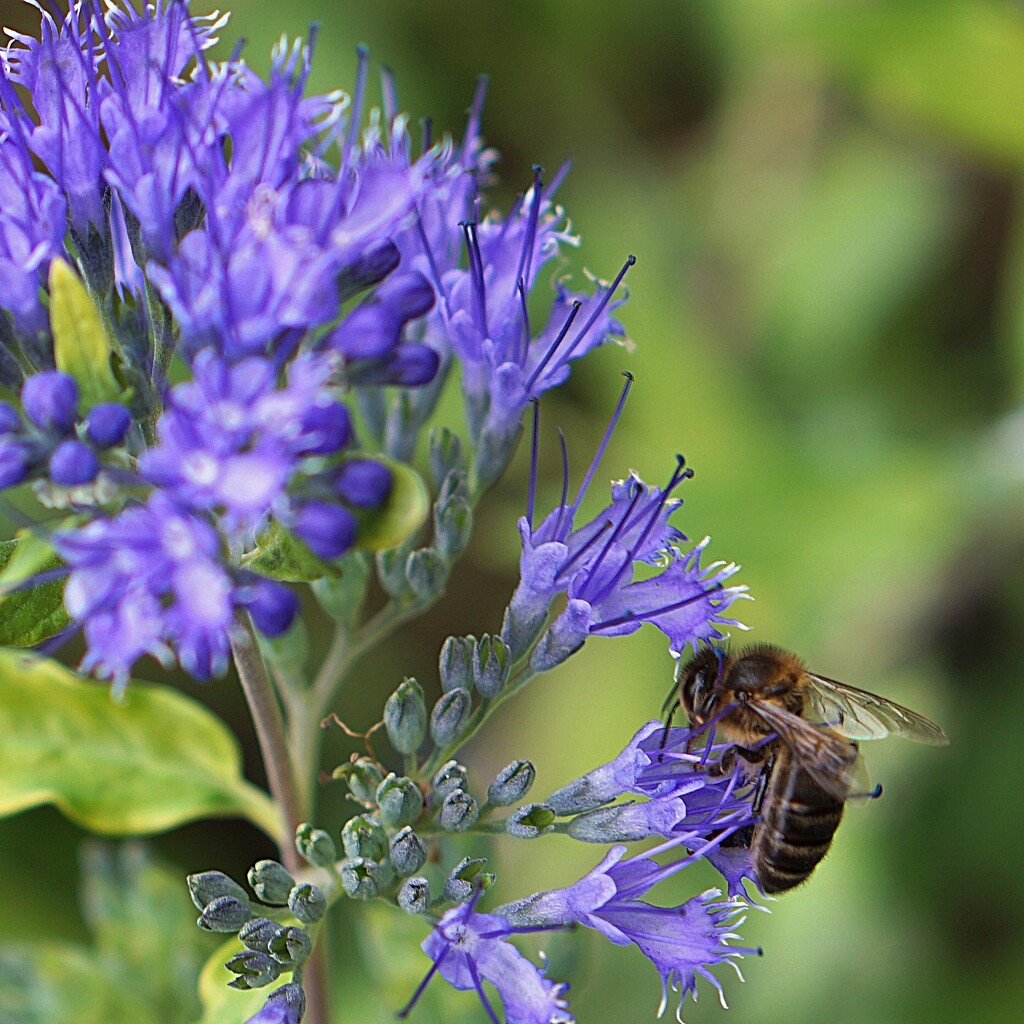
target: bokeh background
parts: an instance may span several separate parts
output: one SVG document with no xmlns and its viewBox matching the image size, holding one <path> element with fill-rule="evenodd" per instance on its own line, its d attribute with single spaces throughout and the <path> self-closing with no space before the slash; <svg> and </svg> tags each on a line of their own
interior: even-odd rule
<svg viewBox="0 0 1024 1024">
<path fill-rule="evenodd" d="M 696 468 L 678 524 L 694 539 L 711 533 L 713 556 L 739 562 L 755 600 L 739 606 L 752 635 L 799 650 L 818 671 L 891 696 L 943 722 L 953 741 L 947 750 L 886 741 L 866 751 L 885 798 L 849 812 L 832 853 L 807 884 L 749 920 L 743 938 L 766 953 L 744 963 L 746 986 L 721 971 L 732 1009 L 726 1015 L 707 985 L 686 1021 L 884 1022 L 1019 1019 L 1024 1005 L 1024 876 L 1017 868 L 1022 840 L 1024 551 L 1024 223 L 1020 199 L 1024 161 L 1024 9 L 1014 2 L 636 0 L 628 5 L 565 0 L 347 0 L 343 3 L 237 1 L 225 40 L 247 36 L 250 63 L 263 70 L 276 35 L 320 23 L 313 89 L 351 84 L 359 41 L 395 70 L 404 108 L 459 133 L 478 72 L 492 75 L 484 134 L 503 154 L 493 201 L 503 206 L 530 180 L 532 164 L 574 166 L 559 195 L 584 241 L 563 269 L 611 277 L 629 252 L 638 255 L 623 316 L 636 350 L 604 349 L 576 369 L 566 389 L 544 405 L 546 496 L 557 497 L 554 424 L 564 427 L 578 474 L 589 459 L 628 368 L 638 381 L 601 473 L 606 479 L 634 468 L 656 482 L 669 475 L 677 450 Z M 508 707 L 467 756 L 479 787 L 513 756 L 538 763 L 537 797 L 614 754 L 641 722 L 657 715 L 673 675 L 663 636 L 646 631 L 627 639 L 595 642 Z M 436 689 L 436 654 L 446 634 L 496 630 L 515 576 L 526 467 L 525 449 L 482 513 L 473 546 L 436 611 L 363 667 L 342 717 L 365 727 L 404 674 Z M 47 809 L 5 821 L 0 830 L 0 935 L 87 937 L 75 890 L 83 834 Z M 338 1021 L 388 1021 L 423 973 L 419 924 L 404 920 L 393 938 L 374 915 L 336 943 Z M 582 1023 L 653 1019 L 660 991 L 654 969 L 635 951 L 579 935 L 549 941 L 553 976 L 573 978 L 572 1007 Z M 466 846 L 495 858 L 501 900 L 577 879 L 603 852 L 556 836 L 534 843 Z M 218 866 L 237 876 L 271 850 L 256 832 L 228 821 L 192 826 L 153 841 L 158 854 L 187 872 Z M 226 680 L 200 693 L 245 738 L 251 777 L 263 777 L 236 689 Z M 474 997 L 437 995 L 422 1005 L 419 1020 L 481 1021 Z M 700 865 L 683 873 L 665 899 L 677 901 L 717 883 Z M 322 822 L 336 827 L 349 812 L 334 790 L 324 790 Z M 33 10 L 3 1 L 3 23 L 32 27 Z M 326 764 L 339 763 L 355 748 L 334 738 Z"/>
</svg>

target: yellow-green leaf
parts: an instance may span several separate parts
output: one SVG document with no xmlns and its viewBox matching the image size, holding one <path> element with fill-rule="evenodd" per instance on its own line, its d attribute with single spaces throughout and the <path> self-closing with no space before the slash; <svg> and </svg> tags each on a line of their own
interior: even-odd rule
<svg viewBox="0 0 1024 1024">
<path fill-rule="evenodd" d="M 107 835 L 157 833 L 190 821 L 213 817 L 245 817 L 276 839 L 280 829 L 277 810 L 267 794 L 243 779 L 238 742 L 221 721 L 198 703 L 173 689 L 133 681 L 121 703 L 114 703 L 107 686 L 82 679 L 56 662 L 8 649 L 0 653 L 0 816 L 43 804 L 54 804 L 68 817 L 94 832 Z"/>
<path fill-rule="evenodd" d="M 63 260 L 55 259 L 50 263 L 49 280 L 51 329 L 54 341 L 54 355 L 57 368 L 72 376 L 78 385 L 83 404 L 87 409 L 100 402 L 115 401 L 121 396 L 122 389 L 115 378 L 111 364 L 111 348 L 101 315 L 84 284 L 71 267 Z"/>
<path fill-rule="evenodd" d="M 276 520 L 271 520 L 268 525 L 258 536 L 256 549 L 242 558 L 243 566 L 270 578 L 292 582 L 306 582 L 337 574 L 337 570 L 316 556 L 303 541 L 280 525 Z"/>
<path fill-rule="evenodd" d="M 198 990 L 203 1009 L 202 1017 L 195 1024 L 241 1024 L 258 1012 L 274 987 L 247 991 L 240 991 L 226 987 L 236 977 L 222 965 L 245 947 L 233 936 L 220 946 L 205 964 L 200 976 Z"/>
<path fill-rule="evenodd" d="M 386 465 L 391 471 L 393 480 L 391 492 L 385 504 L 361 516 L 357 546 L 365 550 L 378 551 L 396 547 L 414 535 L 425 522 L 430 509 L 430 496 L 423 478 L 411 467 L 395 461 L 377 456 L 376 459 Z"/>
<path fill-rule="evenodd" d="M 0 542 L 0 646 L 19 647 L 32 646 L 59 633 L 71 622 L 63 603 L 64 578 L 57 578 L 23 589 L 13 589 L 35 576 L 42 575 L 60 568 L 63 564 L 49 543 L 24 531 L 17 540 Z"/>
</svg>

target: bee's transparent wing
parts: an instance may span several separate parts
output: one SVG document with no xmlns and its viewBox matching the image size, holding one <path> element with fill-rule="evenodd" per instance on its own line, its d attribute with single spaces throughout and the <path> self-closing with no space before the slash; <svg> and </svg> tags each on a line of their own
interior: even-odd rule
<svg viewBox="0 0 1024 1024">
<path fill-rule="evenodd" d="M 844 737 L 767 701 L 753 700 L 746 704 L 762 718 L 788 747 L 796 763 L 809 774 L 821 788 L 840 801 L 845 801 L 852 795 L 867 795 L 865 790 L 866 780 L 856 746 Z"/>
<path fill-rule="evenodd" d="M 877 695 L 822 676 L 808 674 L 811 684 L 806 690 L 809 717 L 815 719 L 848 739 L 855 740 L 879 739 L 891 735 L 936 745 L 943 745 L 949 742 L 941 727 L 925 717 L 901 705 Z"/>
</svg>

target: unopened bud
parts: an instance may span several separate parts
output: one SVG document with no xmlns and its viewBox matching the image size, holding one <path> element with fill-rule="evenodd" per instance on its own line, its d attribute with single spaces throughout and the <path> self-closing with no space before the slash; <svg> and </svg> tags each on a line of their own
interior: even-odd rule
<svg viewBox="0 0 1024 1024">
<path fill-rule="evenodd" d="M 200 928 L 207 931 L 221 933 L 236 933 L 252 916 L 248 903 L 231 896 L 222 896 L 215 899 L 204 908 L 197 922 Z"/>
<path fill-rule="evenodd" d="M 305 1013 L 306 1005 L 305 995 L 300 984 L 291 983 L 278 989 L 272 993 L 268 997 L 264 1006 L 274 1006 L 281 1004 L 286 1007 L 286 1011 L 291 1012 L 291 1018 L 286 1013 L 284 1020 L 290 1020 L 301 1021 Z"/>
<path fill-rule="evenodd" d="M 312 951 L 313 945 L 311 940 L 303 929 L 292 926 L 279 927 L 268 943 L 268 951 L 271 956 L 285 967 L 293 967 L 304 962 Z"/>
<path fill-rule="evenodd" d="M 509 806 L 522 800 L 531 788 L 534 781 L 536 772 L 532 763 L 526 760 L 516 760 L 501 770 L 488 788 L 488 802 L 495 806 Z"/>
<path fill-rule="evenodd" d="M 284 906 L 287 902 L 288 896 L 295 882 L 289 872 L 279 862 L 272 860 L 260 860 L 248 872 L 249 883 L 258 898 L 262 903 L 273 906 Z"/>
<path fill-rule="evenodd" d="M 488 889 L 494 880 L 494 874 L 487 872 L 481 872 L 487 860 L 465 857 L 453 870 L 445 881 L 443 891 L 445 898 L 454 902 L 464 903 L 470 899 L 476 889 Z"/>
<path fill-rule="evenodd" d="M 299 825 L 296 831 L 296 847 L 301 856 L 311 864 L 318 867 L 330 867 L 337 858 L 337 854 L 335 845 L 329 834 L 323 830 L 315 828 L 307 822 Z"/>
<path fill-rule="evenodd" d="M 415 873 L 425 863 L 428 852 L 425 842 L 407 825 L 395 835 L 390 844 L 390 860 L 396 874 L 400 877 L 406 877 Z"/>
<path fill-rule="evenodd" d="M 439 674 L 443 691 L 447 692 L 457 689 L 469 689 L 473 683 L 476 640 L 472 635 L 461 637 L 448 637 L 442 647 L 439 660 Z"/>
<path fill-rule="evenodd" d="M 479 817 L 479 809 L 476 799 L 461 789 L 455 789 L 446 796 L 438 813 L 438 823 L 443 830 L 453 832 L 459 832 L 466 831 L 474 825 Z"/>
<path fill-rule="evenodd" d="M 227 984 L 233 988 L 243 991 L 263 987 L 272 983 L 281 975 L 282 965 L 266 953 L 247 950 L 234 955 L 225 965 L 226 969 L 238 976 Z"/>
<path fill-rule="evenodd" d="M 389 846 L 387 834 L 379 821 L 370 815 L 359 815 L 349 820 L 342 829 L 342 840 L 346 856 L 351 857 L 360 857 L 380 862 L 387 856 Z"/>
<path fill-rule="evenodd" d="M 352 795 L 357 801 L 365 805 L 373 804 L 376 798 L 375 794 L 384 777 L 384 773 L 377 763 L 367 758 L 361 758 L 353 762 L 349 762 L 337 767 L 332 774 L 333 778 L 345 780 Z"/>
<path fill-rule="evenodd" d="M 244 903 L 248 902 L 248 896 L 242 886 L 220 871 L 208 871 L 187 876 L 187 885 L 193 902 L 198 910 L 202 911 L 211 903 L 219 897 L 230 896 Z"/>
<path fill-rule="evenodd" d="M 500 692 L 509 678 L 512 662 L 510 649 L 500 637 L 485 634 L 478 642 L 473 665 L 474 673 L 474 683 L 481 694 L 487 698 L 492 698 Z"/>
<path fill-rule="evenodd" d="M 442 505 L 439 500 L 434 509 L 434 530 L 435 544 L 442 557 L 450 562 L 455 560 L 465 549 L 469 542 L 473 526 L 473 511 L 468 501 L 460 497 L 453 497 Z"/>
<path fill-rule="evenodd" d="M 247 948 L 258 951 L 267 952 L 267 944 L 276 933 L 279 927 L 277 923 L 265 917 L 251 919 L 242 926 L 238 933 L 238 938 Z"/>
<path fill-rule="evenodd" d="M 413 678 L 406 678 L 386 701 L 383 716 L 386 730 L 393 747 L 400 753 L 409 754 L 415 751 L 423 740 L 426 732 L 427 716 L 423 692 L 418 682 Z"/>
<path fill-rule="evenodd" d="M 435 801 L 443 798 L 456 789 L 465 788 L 469 776 L 466 767 L 453 760 L 448 760 L 437 772 L 432 781 L 432 789 Z"/>
<path fill-rule="evenodd" d="M 432 478 L 436 489 L 440 490 L 443 482 L 450 472 L 461 470 L 463 462 L 461 440 L 445 426 L 441 428 L 432 428 L 429 438 L 429 461 Z"/>
<path fill-rule="evenodd" d="M 377 789 L 376 796 L 380 817 L 386 826 L 394 828 L 414 823 L 422 813 L 424 802 L 422 793 L 416 784 L 407 777 L 398 777 L 392 772 L 383 781 Z"/>
<path fill-rule="evenodd" d="M 458 688 L 443 694 L 434 707 L 431 715 L 430 728 L 432 738 L 437 746 L 446 747 L 457 739 L 464 731 L 468 723 L 472 708 L 472 699 L 469 690 Z"/>
<path fill-rule="evenodd" d="M 299 883 L 293 889 L 289 897 L 288 906 L 294 916 L 301 922 L 305 924 L 311 924 L 322 919 L 327 909 L 327 901 L 323 890 L 317 885 L 310 883 Z"/>
<path fill-rule="evenodd" d="M 428 601 L 439 595 L 443 590 L 447 581 L 447 567 L 443 558 L 433 548 L 421 548 L 410 552 L 405 564 L 405 576 L 411 591 L 422 601 Z"/>
<path fill-rule="evenodd" d="M 351 898 L 363 900 L 369 900 L 379 895 L 383 887 L 384 877 L 380 865 L 364 858 L 351 858 L 342 862 L 340 866 L 340 874 L 344 891 Z"/>
<path fill-rule="evenodd" d="M 406 880 L 399 890 L 397 897 L 397 902 L 400 908 L 411 914 L 423 914 L 428 910 L 431 902 L 431 892 L 429 880 L 422 876 L 416 876 Z"/>
<path fill-rule="evenodd" d="M 506 820 L 506 832 L 516 838 L 529 839 L 536 838 L 551 830 L 557 817 L 554 811 L 546 805 L 538 803 L 525 806 L 512 812 Z"/>
<path fill-rule="evenodd" d="M 399 597 L 405 593 L 408 587 L 406 572 L 406 561 L 409 556 L 406 548 L 399 547 L 382 551 L 377 554 L 375 561 L 378 579 L 383 590 L 391 597 Z"/>
</svg>

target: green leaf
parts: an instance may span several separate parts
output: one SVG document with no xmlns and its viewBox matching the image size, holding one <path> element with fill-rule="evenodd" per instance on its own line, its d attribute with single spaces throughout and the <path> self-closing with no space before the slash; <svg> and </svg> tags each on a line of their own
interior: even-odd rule
<svg viewBox="0 0 1024 1024">
<path fill-rule="evenodd" d="M 62 567 L 63 563 L 47 542 L 26 531 L 18 539 L 0 542 L 0 647 L 25 647 L 32 646 L 59 633 L 71 621 L 65 609 L 63 597 L 65 580 L 61 578 L 23 589 L 15 590 L 10 589 L 37 575 Z"/>
<path fill-rule="evenodd" d="M 84 407 L 90 408 L 98 403 L 117 400 L 123 394 L 111 367 L 111 348 L 100 313 L 83 282 L 65 260 L 53 259 L 49 272 L 50 316 L 56 366 L 76 380 Z"/>
<path fill-rule="evenodd" d="M 166 830 L 186 822 L 211 817 L 243 816 L 276 839 L 281 831 L 278 813 L 269 796 L 243 779 L 238 743 L 221 721 L 191 698 L 169 688 L 132 682 L 122 703 L 114 703 L 106 686 L 84 680 L 55 662 L 9 650 L 0 650 L 0 816 L 51 802 L 74 821 L 95 832 L 108 835 L 146 834 Z"/>
<path fill-rule="evenodd" d="M 231 937 L 218 948 L 208 960 L 201 973 L 198 988 L 203 1010 L 202 1016 L 195 1024 L 241 1024 L 259 1011 L 269 994 L 275 987 L 244 991 L 228 988 L 228 983 L 236 977 L 222 965 L 244 948 L 236 937 Z"/>
<path fill-rule="evenodd" d="M 337 575 L 339 571 L 316 556 L 307 545 L 275 520 L 271 520 L 267 527 L 258 536 L 256 549 L 243 557 L 241 561 L 244 567 L 268 577 L 286 582 L 308 582 L 330 575 Z"/>
<path fill-rule="evenodd" d="M 425 522 L 430 510 L 430 496 L 425 483 L 421 476 L 409 466 L 389 459 L 376 456 L 377 460 L 386 465 L 392 471 L 393 483 L 388 500 L 380 507 L 360 516 L 360 524 L 357 546 L 365 550 L 378 551 L 396 547 L 417 533 Z"/>
</svg>

